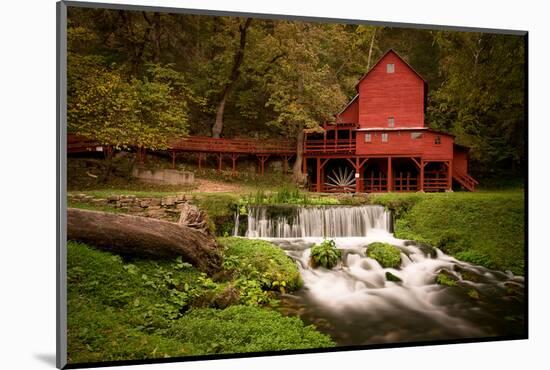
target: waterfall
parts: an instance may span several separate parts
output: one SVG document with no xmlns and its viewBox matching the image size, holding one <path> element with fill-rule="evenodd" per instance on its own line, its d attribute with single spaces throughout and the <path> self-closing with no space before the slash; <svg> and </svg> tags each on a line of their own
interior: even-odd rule
<svg viewBox="0 0 550 370">
<path fill-rule="evenodd" d="M 239 211 L 238 209 L 235 213 L 234 218 L 234 227 L 233 236 L 238 236 L 239 228 L 239 218 L 240 216 Z"/>
<path fill-rule="evenodd" d="M 367 205 L 363 206 L 249 206 L 248 217 L 248 227 L 246 237 L 291 238 L 316 237 L 357 237 L 366 236 L 371 231 L 391 232 L 391 214 L 381 206 L 375 205 Z"/>
<path fill-rule="evenodd" d="M 322 331 L 329 334 L 340 345 L 349 345 L 481 337 L 498 334 L 520 333 L 523 327 L 524 278 L 460 261 L 435 248 L 396 238 L 393 234 L 391 213 L 377 205 L 351 206 L 322 206 L 259 205 L 248 207 L 248 220 L 240 219 L 241 226 L 248 221 L 246 237 L 265 238 L 285 251 L 290 258 L 295 261 L 304 284 L 304 289 L 281 296 L 282 304 L 289 312 L 294 312 L 305 321 L 313 323 Z M 322 243 L 325 238 L 331 238 L 341 253 L 338 265 L 332 269 L 311 267 L 311 252 L 313 247 Z M 400 262 L 399 267 L 385 267 L 367 251 L 374 242 L 386 243 L 399 250 Z M 441 283 L 442 276 L 450 279 L 453 283 Z M 239 218 L 235 215 L 235 231 L 238 230 Z M 503 317 L 518 318 L 515 323 Z"/>
</svg>

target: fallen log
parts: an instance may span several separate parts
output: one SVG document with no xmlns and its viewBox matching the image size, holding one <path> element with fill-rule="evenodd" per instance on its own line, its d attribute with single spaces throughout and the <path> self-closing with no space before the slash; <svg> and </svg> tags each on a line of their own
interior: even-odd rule
<svg viewBox="0 0 550 370">
<path fill-rule="evenodd" d="M 209 235 L 211 234 L 208 227 L 207 219 L 207 215 L 201 210 L 197 207 L 187 202 L 182 204 L 180 216 L 178 222 L 179 225 L 183 225 L 197 230 Z"/>
<path fill-rule="evenodd" d="M 67 212 L 67 229 L 68 239 L 82 242 L 103 250 L 132 255 L 159 258 L 173 258 L 181 256 L 183 260 L 192 264 L 200 270 L 209 273 L 219 270 L 222 258 L 220 249 L 213 237 L 205 233 L 189 227 L 166 221 L 150 218 L 136 216 L 69 208 Z"/>
</svg>

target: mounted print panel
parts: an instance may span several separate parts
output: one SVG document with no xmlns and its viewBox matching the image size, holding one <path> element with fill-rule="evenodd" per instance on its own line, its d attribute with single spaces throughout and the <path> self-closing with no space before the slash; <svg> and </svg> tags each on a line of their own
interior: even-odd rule
<svg viewBox="0 0 550 370">
<path fill-rule="evenodd" d="M 59 313 L 58 367 L 77 367 L 129 364 L 516 339 L 527 338 L 525 181 L 526 177 L 526 32 L 453 28 L 192 10 L 61 2 L 59 8 L 60 153 L 64 167 L 60 181 L 67 186 L 60 202 Z"/>
</svg>

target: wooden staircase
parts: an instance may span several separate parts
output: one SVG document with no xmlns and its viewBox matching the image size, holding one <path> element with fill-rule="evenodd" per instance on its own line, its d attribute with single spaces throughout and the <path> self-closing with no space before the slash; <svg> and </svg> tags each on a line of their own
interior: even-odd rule
<svg viewBox="0 0 550 370">
<path fill-rule="evenodd" d="M 478 183 L 479 182 L 466 173 L 463 173 L 455 171 L 453 171 L 453 178 L 466 189 L 472 192 L 475 191 L 475 187 Z"/>
</svg>

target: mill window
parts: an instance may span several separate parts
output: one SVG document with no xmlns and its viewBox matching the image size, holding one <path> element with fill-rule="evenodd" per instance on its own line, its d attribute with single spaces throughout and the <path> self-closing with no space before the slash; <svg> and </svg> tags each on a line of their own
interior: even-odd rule
<svg viewBox="0 0 550 370">
<path fill-rule="evenodd" d="M 411 139 L 418 139 L 422 137 L 422 133 L 420 132 L 412 132 L 411 135 Z"/>
<path fill-rule="evenodd" d="M 371 134 L 370 133 L 366 133 L 365 136 L 365 141 L 366 143 L 370 143 L 372 140 Z"/>
<path fill-rule="evenodd" d="M 388 65 L 387 63 L 387 73 L 394 73 L 395 71 L 395 67 L 393 63 L 389 63 Z"/>
<path fill-rule="evenodd" d="M 441 137 L 439 136 L 435 136 L 434 143 L 437 145 L 441 144 Z"/>
<path fill-rule="evenodd" d="M 394 117 L 389 117 L 388 120 L 388 127 L 394 127 L 395 125 Z"/>
<path fill-rule="evenodd" d="M 381 136 L 381 141 L 384 142 L 388 142 L 388 133 L 382 133 Z"/>
</svg>

